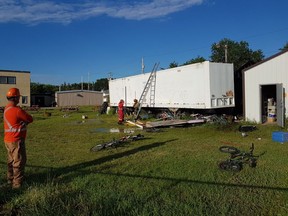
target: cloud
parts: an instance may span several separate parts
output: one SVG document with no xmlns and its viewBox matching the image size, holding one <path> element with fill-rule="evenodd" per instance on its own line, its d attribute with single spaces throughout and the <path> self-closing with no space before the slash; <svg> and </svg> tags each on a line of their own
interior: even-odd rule
<svg viewBox="0 0 288 216">
<path fill-rule="evenodd" d="M 73 22 L 74 20 L 87 19 L 99 16 L 104 15 L 116 18 L 120 18 L 132 20 L 140 20 L 163 17 L 168 15 L 174 13 L 184 10 L 193 6 L 202 4 L 204 0 L 144 0 L 132 1 L 128 0 L 124 1 L 113 1 L 115 0 L 97 1 L 87 0 L 82 2 L 70 0 L 68 4 L 66 0 L 59 1 L 37 0 L 0 0 L 0 23 L 17 22 L 31 24 L 36 24 L 46 22 L 53 22 L 67 24 Z"/>
<path fill-rule="evenodd" d="M 162 17 L 170 14 L 173 13 L 184 10 L 194 5 L 200 4 L 204 1 L 200 0 L 154 0 L 154 1 L 142 3 L 139 3 L 135 5 L 125 5 L 121 6 L 115 11 L 114 15 L 110 14 L 112 16 L 117 17 L 121 17 L 127 19 L 140 20 L 153 18 Z"/>
</svg>

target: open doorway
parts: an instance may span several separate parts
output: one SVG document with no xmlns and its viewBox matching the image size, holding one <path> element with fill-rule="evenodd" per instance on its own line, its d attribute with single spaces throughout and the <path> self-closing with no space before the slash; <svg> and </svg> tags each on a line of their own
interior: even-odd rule
<svg viewBox="0 0 288 216">
<path fill-rule="evenodd" d="M 262 85 L 260 86 L 261 92 L 261 117 L 262 123 L 276 123 L 280 126 L 284 127 L 284 108 L 283 85 L 281 84 L 272 84 L 268 85 Z"/>
<path fill-rule="evenodd" d="M 276 117 L 277 119 L 276 112 L 276 85 L 261 85 L 261 115 L 262 123 L 266 123 L 267 122 L 272 123 L 273 121 L 276 122 Z"/>
</svg>

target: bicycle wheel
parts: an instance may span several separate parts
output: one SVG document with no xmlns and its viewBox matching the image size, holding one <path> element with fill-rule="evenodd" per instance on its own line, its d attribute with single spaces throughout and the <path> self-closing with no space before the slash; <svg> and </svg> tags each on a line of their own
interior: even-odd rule
<svg viewBox="0 0 288 216">
<path fill-rule="evenodd" d="M 112 140 L 112 141 L 101 144 L 99 144 L 91 148 L 90 151 L 94 151 L 92 152 L 103 150 L 101 149 L 105 149 L 111 147 L 111 148 L 114 147 L 115 147 L 115 146 L 118 142 L 114 140 Z"/>
<path fill-rule="evenodd" d="M 231 164 L 231 166 L 230 170 L 233 171 L 237 172 L 242 170 L 243 166 L 244 165 L 240 162 L 235 162 Z"/>
<path fill-rule="evenodd" d="M 112 141 L 105 146 L 107 147 L 116 148 L 120 145 L 121 141 L 117 140 L 114 140 Z"/>
<path fill-rule="evenodd" d="M 221 161 L 218 165 L 219 168 L 226 171 L 233 171 L 237 172 L 242 170 L 243 166 L 241 162 L 231 161 L 232 160 L 228 160 L 224 161 Z"/>
<path fill-rule="evenodd" d="M 135 136 L 132 136 L 132 141 L 136 141 L 144 138 L 144 135 L 139 134 Z"/>
<path fill-rule="evenodd" d="M 219 168 L 223 170 L 229 170 L 230 165 L 228 161 L 221 161 L 218 165 Z"/>
<path fill-rule="evenodd" d="M 240 150 L 235 147 L 229 146 L 221 146 L 219 149 L 220 151 L 225 153 L 236 154 L 240 152 Z"/>
<path fill-rule="evenodd" d="M 99 144 L 95 146 L 90 149 L 91 152 L 99 151 L 105 148 L 105 144 Z"/>
</svg>

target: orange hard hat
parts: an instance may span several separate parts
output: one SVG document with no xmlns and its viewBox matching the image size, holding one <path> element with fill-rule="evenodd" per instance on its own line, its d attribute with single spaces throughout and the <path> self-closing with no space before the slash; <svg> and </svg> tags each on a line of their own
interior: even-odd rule
<svg viewBox="0 0 288 216">
<path fill-rule="evenodd" d="M 20 92 L 18 88 L 10 88 L 7 93 L 7 95 L 6 93 L 7 98 L 15 97 L 19 97 L 20 96 Z"/>
</svg>

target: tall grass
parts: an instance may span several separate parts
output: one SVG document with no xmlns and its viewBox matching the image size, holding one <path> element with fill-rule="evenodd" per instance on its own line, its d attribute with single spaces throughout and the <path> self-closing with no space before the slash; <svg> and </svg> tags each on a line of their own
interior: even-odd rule
<svg viewBox="0 0 288 216">
<path fill-rule="evenodd" d="M 230 125 L 224 128 L 207 124 L 191 127 L 167 128 L 155 133 L 149 133 L 130 126 L 117 124 L 117 115 L 100 115 L 87 106 L 78 112 L 65 113 L 52 109 L 50 117 L 43 115 L 44 111 L 32 112 L 35 120 L 29 127 L 26 144 L 27 148 L 28 161 L 26 169 L 26 182 L 21 190 L 12 190 L 5 185 L 6 163 L 6 151 L 2 140 L 0 149 L 1 187 L 0 198 L 0 215 L 132 215 L 288 215 L 288 149 L 286 143 L 282 144 L 273 142 L 271 138 L 272 132 L 281 129 L 275 125 L 257 125 L 258 130 L 248 133 L 248 137 L 242 137 L 237 129 L 239 124 Z M 217 149 L 222 145 L 231 145 L 243 150 L 248 150 L 252 141 L 255 145 L 255 154 L 265 153 L 260 157 L 256 169 L 245 165 L 243 170 L 236 173 L 218 170 L 217 163 L 228 158 L 228 154 L 222 153 Z M 95 145 L 124 135 L 123 131 L 128 128 L 144 135 L 145 139 L 129 143 L 115 149 L 107 149 L 96 153 L 88 150 Z M 118 128 L 121 133 L 110 133 L 109 129 Z M 87 115 L 88 119 L 82 119 L 82 115 Z"/>
</svg>

